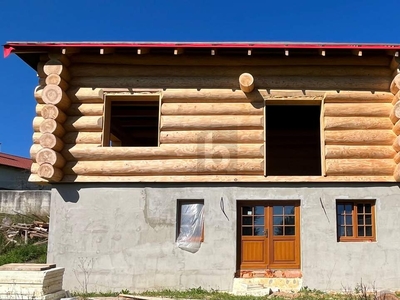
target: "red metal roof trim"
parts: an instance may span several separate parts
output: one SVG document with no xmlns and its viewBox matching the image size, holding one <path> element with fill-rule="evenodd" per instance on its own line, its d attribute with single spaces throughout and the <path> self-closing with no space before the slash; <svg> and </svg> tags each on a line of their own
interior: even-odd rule
<svg viewBox="0 0 400 300">
<path fill-rule="evenodd" d="M 157 48 L 245 48 L 252 49 L 256 48 L 285 49 L 291 49 L 295 48 L 300 49 L 337 49 L 382 50 L 400 50 L 400 44 L 396 44 L 350 43 L 302 43 L 278 42 L 274 43 L 254 42 L 181 42 L 8 42 L 4 47 L 4 55 L 7 56 L 17 48 L 32 47 L 68 48 L 71 47 L 94 48 L 105 48 L 109 47 L 122 48 L 136 47 Z"/>
<path fill-rule="evenodd" d="M 30 170 L 32 163 L 32 161 L 30 159 L 12 155 L 3 153 L 0 152 L 0 165 L 4 165 L 6 166 L 18 168 L 23 169 Z"/>
</svg>

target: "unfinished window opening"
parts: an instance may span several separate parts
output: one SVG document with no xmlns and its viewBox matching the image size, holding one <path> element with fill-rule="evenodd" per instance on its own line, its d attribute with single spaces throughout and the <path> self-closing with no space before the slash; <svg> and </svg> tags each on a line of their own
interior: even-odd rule
<svg viewBox="0 0 400 300">
<path fill-rule="evenodd" d="M 204 241 L 204 200 L 178 200 L 177 217 L 177 246 L 183 250 L 185 250 L 194 253 L 198 251 L 202 242 Z"/>
<path fill-rule="evenodd" d="M 375 218 L 375 201 L 338 201 L 336 205 L 337 217 L 337 239 L 339 242 L 354 241 L 376 241 Z"/>
<path fill-rule="evenodd" d="M 105 119 L 105 126 L 103 134 L 103 146 L 142 147 L 157 147 L 159 144 L 159 120 L 160 110 L 159 97 L 122 96 L 106 96 Z"/>
<path fill-rule="evenodd" d="M 320 106 L 318 102 L 318 105 L 267 105 L 265 109 L 266 125 L 266 176 L 304 176 L 321 175 L 321 148 L 320 125 Z"/>
</svg>

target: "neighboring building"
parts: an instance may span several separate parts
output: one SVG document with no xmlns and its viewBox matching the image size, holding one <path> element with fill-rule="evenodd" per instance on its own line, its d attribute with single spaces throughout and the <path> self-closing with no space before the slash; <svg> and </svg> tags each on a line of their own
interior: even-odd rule
<svg viewBox="0 0 400 300">
<path fill-rule="evenodd" d="M 8 154 L 0 152 L 0 190 L 15 190 L 32 189 L 33 186 L 38 186 L 35 184 L 29 183 L 28 179 L 30 175 L 30 169 L 32 164 L 32 160 L 30 159 Z"/>
<path fill-rule="evenodd" d="M 40 85 L 34 90 L 37 103 L 31 154 L 33 160 L 31 182 L 52 182 L 52 201 L 48 261 L 67 268 L 63 282 L 66 289 L 77 289 L 85 279 L 90 290 L 137 290 L 198 287 L 228 290 L 256 282 L 283 289 L 298 289 L 301 285 L 324 290 L 337 290 L 356 287 L 360 282 L 378 289 L 400 289 L 400 283 L 400 191 L 398 182 L 400 178 L 400 119 L 398 60 L 400 45 L 349 44 L 223 43 L 28 43 L 6 43 L 5 54 L 15 53 L 38 72 Z M 248 277 L 262 277 L 252 283 Z"/>
</svg>

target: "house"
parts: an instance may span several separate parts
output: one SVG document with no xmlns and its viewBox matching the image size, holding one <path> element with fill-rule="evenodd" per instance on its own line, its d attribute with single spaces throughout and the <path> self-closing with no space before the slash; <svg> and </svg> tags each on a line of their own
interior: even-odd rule
<svg viewBox="0 0 400 300">
<path fill-rule="evenodd" d="M 48 215 L 50 208 L 50 193 L 49 188 L 39 184 L 28 181 L 30 174 L 30 170 L 32 163 L 31 159 L 0 152 L 0 213 L 12 214 L 19 213 L 34 213 L 40 215 Z"/>
<path fill-rule="evenodd" d="M 28 180 L 30 173 L 30 169 L 32 164 L 32 160 L 30 159 L 17 156 L 0 152 L 0 190 L 16 190 L 27 189 L 29 185 L 32 186 L 32 184 L 29 184 Z"/>
<path fill-rule="evenodd" d="M 277 43 L 114 43 L 11 42 L 4 46 L 5 56 L 15 53 L 38 73 L 39 81 L 33 95 L 37 102 L 33 136 L 31 182 L 52 182 L 52 199 L 48 262 L 65 267 L 64 288 L 76 290 L 85 283 L 89 290 L 102 291 L 128 289 L 134 291 L 162 288 L 182 288 L 201 287 L 228 291 L 257 284 L 275 288 L 296 290 L 303 286 L 324 290 L 354 289 L 360 283 L 379 289 L 400 289 L 400 283 L 400 188 L 400 150 L 399 57 L 400 45 L 359 44 Z"/>
</svg>

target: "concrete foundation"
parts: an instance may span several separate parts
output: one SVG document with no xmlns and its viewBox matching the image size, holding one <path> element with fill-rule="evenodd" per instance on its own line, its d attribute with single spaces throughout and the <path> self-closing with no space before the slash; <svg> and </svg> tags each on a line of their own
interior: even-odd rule
<svg viewBox="0 0 400 300">
<path fill-rule="evenodd" d="M 48 263 L 56 263 L 58 267 L 65 267 L 64 289 L 78 291 L 118 291 L 125 289 L 136 291 L 165 288 L 180 289 L 198 287 L 228 291 L 232 291 L 237 261 L 236 233 L 237 229 L 237 200 L 300 200 L 301 230 L 301 284 L 312 289 L 333 290 L 353 289 L 361 282 L 372 289 L 400 290 L 400 190 L 397 184 L 313 184 L 254 185 L 152 184 L 53 184 L 52 195 Z M 340 199 L 376 199 L 376 220 L 377 242 L 338 242 L 336 235 L 336 202 Z M 177 200 L 204 199 L 205 219 L 204 240 L 198 252 L 193 254 L 182 250 L 176 246 Z"/>
</svg>

